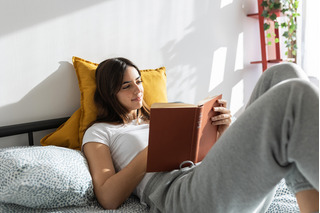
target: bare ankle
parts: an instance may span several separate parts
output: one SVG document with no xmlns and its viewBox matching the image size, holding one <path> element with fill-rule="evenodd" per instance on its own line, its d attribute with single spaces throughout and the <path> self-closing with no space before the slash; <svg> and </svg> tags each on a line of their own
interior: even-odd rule
<svg viewBox="0 0 320 213">
<path fill-rule="evenodd" d="M 299 206 L 300 210 L 301 213 L 309 213 L 318 212 L 319 210 L 319 192 L 316 190 L 305 190 L 297 193 L 296 194 L 297 201 Z"/>
</svg>

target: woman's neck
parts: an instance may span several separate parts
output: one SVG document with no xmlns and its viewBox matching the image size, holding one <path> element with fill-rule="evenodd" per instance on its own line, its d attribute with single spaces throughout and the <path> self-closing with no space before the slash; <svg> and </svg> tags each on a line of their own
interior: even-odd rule
<svg viewBox="0 0 320 213">
<path fill-rule="evenodd" d="M 134 110 L 130 112 L 127 117 L 129 118 L 129 120 L 128 118 L 129 122 L 134 120 L 137 119 L 138 115 L 138 114 L 137 110 Z"/>
<path fill-rule="evenodd" d="M 149 121 L 144 119 L 142 115 L 140 110 L 135 110 L 131 111 L 128 115 L 128 119 L 129 118 L 127 122 L 123 122 L 126 123 L 131 123 L 135 121 L 136 124 L 144 124 L 149 123 Z"/>
</svg>

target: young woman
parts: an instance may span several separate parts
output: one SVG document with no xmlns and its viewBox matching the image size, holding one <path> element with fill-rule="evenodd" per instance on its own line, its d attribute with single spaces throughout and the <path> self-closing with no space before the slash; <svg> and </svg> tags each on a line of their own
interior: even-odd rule
<svg viewBox="0 0 320 213">
<path fill-rule="evenodd" d="M 285 178 L 288 186 L 296 195 L 301 212 L 313 212 L 318 210 L 319 170 L 319 97 L 317 89 L 301 78 L 306 78 L 301 70 L 293 64 L 285 63 L 274 66 L 265 72 L 257 83 L 245 112 L 228 128 L 231 116 L 225 101 L 220 102 L 222 106 L 213 109 L 221 114 L 212 118 L 212 125 L 218 125 L 219 139 L 199 165 L 169 172 L 155 173 L 146 173 L 146 161 L 147 157 L 149 109 L 143 101 L 143 89 L 139 69 L 129 60 L 122 58 L 114 58 L 101 62 L 96 71 L 96 79 L 97 87 L 94 98 L 98 111 L 97 121 L 87 129 L 83 141 L 83 150 L 88 162 L 93 181 L 95 194 L 100 204 L 107 209 L 115 209 L 125 201 L 128 197 L 133 192 L 140 198 L 141 202 L 149 205 L 152 212 L 253 212 L 281 179 Z"/>
</svg>

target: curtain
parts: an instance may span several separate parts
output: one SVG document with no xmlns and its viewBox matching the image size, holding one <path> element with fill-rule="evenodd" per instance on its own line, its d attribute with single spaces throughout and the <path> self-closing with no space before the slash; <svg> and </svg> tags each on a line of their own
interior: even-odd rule
<svg viewBox="0 0 320 213">
<path fill-rule="evenodd" d="M 320 66 L 320 16 L 319 14 L 320 2 L 319 0 L 304 0 L 300 2 L 301 13 L 300 25 L 298 21 L 298 27 L 299 25 L 298 32 L 300 29 L 300 33 L 298 33 L 298 44 L 300 44 L 298 47 L 298 55 L 297 62 L 306 72 L 311 78 L 311 80 L 317 81 L 319 80 Z"/>
</svg>

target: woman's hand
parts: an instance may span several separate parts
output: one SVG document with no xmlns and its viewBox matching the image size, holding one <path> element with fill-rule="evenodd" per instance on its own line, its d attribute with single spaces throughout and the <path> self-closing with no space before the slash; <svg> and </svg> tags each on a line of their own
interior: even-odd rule
<svg viewBox="0 0 320 213">
<path fill-rule="evenodd" d="M 231 111 L 226 108 L 227 106 L 227 102 L 224 100 L 219 99 L 218 102 L 221 105 L 218 107 L 213 107 L 214 112 L 218 112 L 218 115 L 211 117 L 212 123 L 212 125 L 217 125 L 218 137 L 217 135 L 218 139 L 229 126 L 230 126 L 231 122 Z"/>
</svg>

